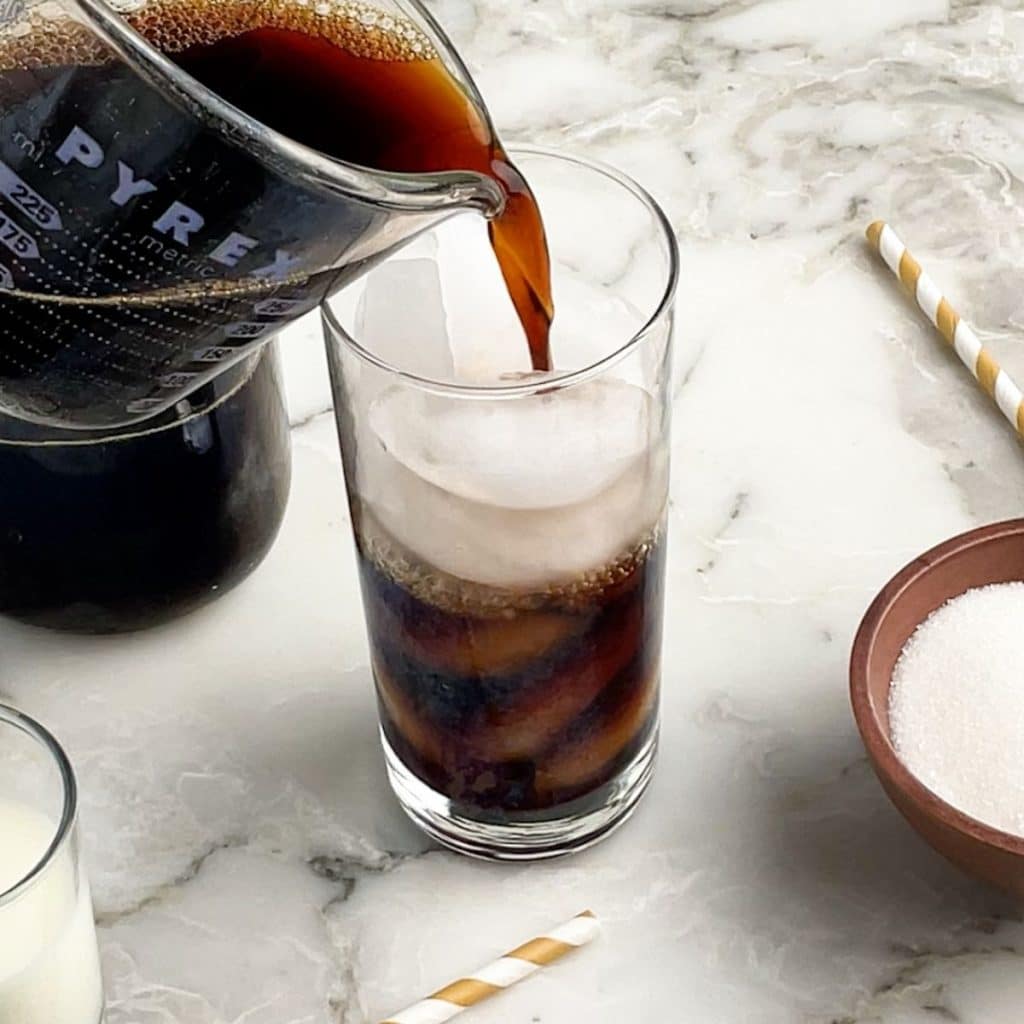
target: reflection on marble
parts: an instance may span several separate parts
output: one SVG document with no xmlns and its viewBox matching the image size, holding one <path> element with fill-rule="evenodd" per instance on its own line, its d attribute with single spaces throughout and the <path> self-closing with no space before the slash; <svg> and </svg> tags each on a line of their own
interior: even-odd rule
<svg viewBox="0 0 1024 1024">
<path fill-rule="evenodd" d="M 398 815 L 383 779 L 336 446 L 315 321 L 300 323 L 286 345 L 294 427 L 295 483 L 283 534 L 266 563 L 238 592 L 176 626 L 121 640 L 59 638 L 10 625 L 0 627 L 0 690 L 55 726 L 81 771 L 85 843 L 94 881 L 113 1024 L 364 1024 L 540 929 L 589 905 L 606 919 L 605 937 L 590 949 L 476 1012 L 475 1019 L 497 1023 L 657 1020 L 914 1024 L 1017 1021 L 1024 994 L 1024 918 L 1007 900 L 965 879 L 931 853 L 889 807 L 868 768 L 846 706 L 846 657 L 863 607 L 888 575 L 918 550 L 971 524 L 1017 514 L 1024 498 L 1024 461 L 1010 432 L 860 244 L 865 223 L 886 216 L 1010 369 L 1024 379 L 1024 306 L 1018 281 L 1024 262 L 1024 16 L 1015 0 L 534 0 L 439 0 L 438 6 L 509 136 L 568 147 L 617 163 L 647 184 L 671 213 L 683 246 L 663 751 L 654 788 L 632 824 L 604 845 L 571 861 L 538 867 L 485 867 L 433 849 Z"/>
</svg>

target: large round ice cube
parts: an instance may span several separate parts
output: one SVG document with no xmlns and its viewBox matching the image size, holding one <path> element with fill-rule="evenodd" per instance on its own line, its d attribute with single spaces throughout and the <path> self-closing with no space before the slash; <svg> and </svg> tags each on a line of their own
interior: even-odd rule
<svg viewBox="0 0 1024 1024">
<path fill-rule="evenodd" d="M 397 386 L 382 393 L 370 407 L 368 435 L 361 450 L 360 492 L 383 528 L 427 563 L 461 578 L 504 587 L 540 587 L 568 580 L 612 562 L 651 530 L 661 513 L 666 498 L 667 466 L 649 393 L 624 381 L 604 379 L 549 393 L 504 400 L 436 396 Z"/>
</svg>

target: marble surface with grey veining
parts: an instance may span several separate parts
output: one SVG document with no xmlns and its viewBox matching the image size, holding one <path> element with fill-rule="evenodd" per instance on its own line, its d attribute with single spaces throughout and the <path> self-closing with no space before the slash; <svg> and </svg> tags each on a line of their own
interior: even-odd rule
<svg viewBox="0 0 1024 1024">
<path fill-rule="evenodd" d="M 474 1012 L 480 1024 L 606 1024 L 658 1020 L 830 1024 L 1018 1021 L 1024 1000 L 1024 918 L 1016 906 L 947 867 L 901 821 L 874 780 L 847 708 L 846 667 L 852 634 L 870 598 L 893 571 L 921 549 L 974 524 L 1018 515 L 1024 505 L 1024 457 L 1012 434 L 862 246 L 864 226 L 887 217 L 1009 368 L 1024 377 L 1024 12 L 1011 0 L 439 0 L 435 8 L 469 62 L 505 136 L 573 149 L 618 164 L 646 184 L 670 213 L 682 248 L 663 738 L 659 771 L 645 804 L 627 828 L 588 854 L 544 866 L 490 867 L 437 850 L 406 823 L 389 796 L 377 744 L 367 656 L 317 322 L 305 320 L 285 340 L 296 472 L 285 528 L 269 558 L 248 582 L 209 609 L 165 629 L 118 639 L 69 639 L 7 624 L 0 627 L 0 691 L 51 724 L 68 745 L 82 779 L 84 843 L 94 884 L 111 1024 L 362 1024 L 372 1022 L 533 933 L 589 905 L 605 919 L 598 945 Z"/>
</svg>

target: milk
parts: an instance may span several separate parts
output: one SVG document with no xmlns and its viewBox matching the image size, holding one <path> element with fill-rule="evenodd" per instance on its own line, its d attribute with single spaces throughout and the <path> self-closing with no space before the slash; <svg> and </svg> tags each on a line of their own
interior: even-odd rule
<svg viewBox="0 0 1024 1024">
<path fill-rule="evenodd" d="M 40 876 L 11 903 L 0 903 L 0 1024 L 98 1024 L 103 1010 L 101 978 L 90 894 L 84 874 L 75 866 L 74 843 L 66 843 Z M 40 859 L 55 834 L 54 822 L 27 805 L 0 798 L 0 892 L 4 892 L 26 875 Z"/>
</svg>

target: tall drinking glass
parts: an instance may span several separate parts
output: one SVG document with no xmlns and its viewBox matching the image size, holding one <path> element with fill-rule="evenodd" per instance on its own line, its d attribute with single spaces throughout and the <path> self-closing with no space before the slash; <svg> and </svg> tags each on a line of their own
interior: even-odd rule
<svg viewBox="0 0 1024 1024">
<path fill-rule="evenodd" d="M 669 465 L 671 323 L 677 272 L 676 240 L 663 213 L 637 183 L 600 164 L 528 148 L 513 155 L 538 196 L 547 225 L 556 312 L 552 341 L 553 372 L 535 373 L 487 251 L 469 243 L 475 224 L 451 222 L 439 228 L 429 250 L 408 251 L 369 272 L 354 312 L 351 294 L 324 307 L 327 348 L 388 770 L 393 790 L 410 818 L 443 844 L 473 855 L 509 859 L 547 857 L 578 850 L 607 834 L 632 811 L 651 777 L 656 745 Z"/>
<path fill-rule="evenodd" d="M 77 805 L 76 785 L 72 768 L 59 744 L 42 726 L 12 708 L 0 704 L 0 1021 L 4 1024 L 97 1024 L 103 1016 L 103 995 L 89 886 L 80 862 L 76 825 Z"/>
</svg>

